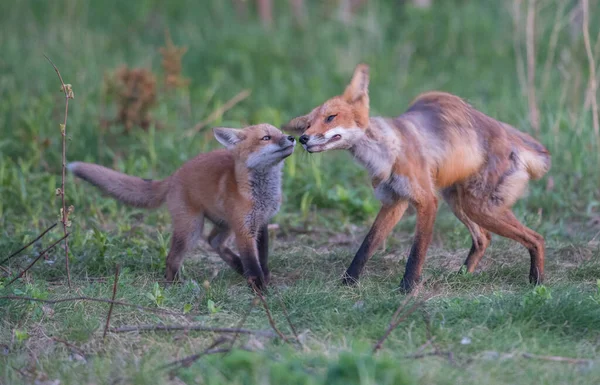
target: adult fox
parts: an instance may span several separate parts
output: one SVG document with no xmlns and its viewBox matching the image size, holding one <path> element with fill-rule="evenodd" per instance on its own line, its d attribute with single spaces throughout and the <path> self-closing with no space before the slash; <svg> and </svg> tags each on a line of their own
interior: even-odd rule
<svg viewBox="0 0 600 385">
<path fill-rule="evenodd" d="M 155 208 L 166 203 L 172 219 L 173 231 L 170 250 L 166 259 L 166 278 L 171 282 L 179 270 L 186 252 L 191 248 L 202 234 L 204 219 L 209 219 L 215 225 L 208 238 L 209 243 L 226 263 L 260 289 L 268 283 L 270 275 L 267 264 L 268 254 L 268 221 L 278 212 L 281 201 L 281 179 L 283 160 L 292 154 L 295 144 L 294 137 L 284 135 L 279 129 L 267 124 L 260 124 L 243 129 L 217 128 L 213 129 L 216 139 L 227 148 L 198 155 L 186 163 L 173 174 L 165 179 L 156 181 L 129 176 L 96 164 L 78 162 L 70 163 L 68 167 L 76 176 L 89 182 L 116 199 L 131 206 L 147 208 Z M 225 242 L 233 232 L 236 240 L 239 256 L 225 246 Z"/>
<path fill-rule="evenodd" d="M 427 250 L 432 238 L 432 231 L 437 210 L 439 192 L 456 216 L 469 230 L 472 237 L 472 246 L 464 264 L 468 272 L 473 272 L 491 241 L 491 232 L 517 241 L 528 249 L 531 257 L 529 278 L 532 283 L 540 284 L 544 277 L 544 237 L 521 224 L 511 211 L 513 204 L 522 196 L 530 179 L 539 179 L 549 170 L 551 162 L 548 150 L 530 136 L 477 110 L 457 96 L 442 92 L 429 92 L 418 95 L 405 113 L 395 118 L 369 117 L 369 67 L 362 64 L 356 67 L 351 81 L 341 96 L 334 97 L 314 109 L 307 115 L 294 118 L 283 129 L 302 133 L 299 141 L 309 153 L 341 149 L 349 150 L 358 162 L 368 170 L 377 199 L 383 203 L 380 212 L 343 278 L 344 283 L 349 284 L 356 282 L 367 261 L 401 218 L 409 203 L 415 206 L 417 217 L 416 231 L 403 278 L 400 285 L 404 291 L 410 291 L 420 279 Z"/>
</svg>

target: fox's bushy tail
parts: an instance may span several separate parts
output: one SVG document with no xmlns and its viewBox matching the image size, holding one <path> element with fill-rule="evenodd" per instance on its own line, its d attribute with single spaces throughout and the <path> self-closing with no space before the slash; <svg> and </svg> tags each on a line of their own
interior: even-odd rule
<svg viewBox="0 0 600 385">
<path fill-rule="evenodd" d="M 110 196 L 122 202 L 131 206 L 143 208 L 155 208 L 160 206 L 165 200 L 168 189 L 168 178 L 160 181 L 149 180 L 127 175 L 105 167 L 96 164 L 80 162 L 74 162 L 68 164 L 67 168 L 76 176 L 94 185 Z"/>
<path fill-rule="evenodd" d="M 519 149 L 518 153 L 519 157 L 523 162 L 531 179 L 536 180 L 542 178 L 549 170 L 551 166 L 551 156 L 548 150 L 539 142 L 529 135 L 516 129 L 508 124 L 505 125 L 509 134 L 515 143 L 519 144 Z"/>
</svg>

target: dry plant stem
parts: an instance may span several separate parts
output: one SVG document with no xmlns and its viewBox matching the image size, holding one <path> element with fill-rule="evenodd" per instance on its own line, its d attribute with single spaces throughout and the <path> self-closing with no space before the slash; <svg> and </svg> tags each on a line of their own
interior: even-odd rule
<svg viewBox="0 0 600 385">
<path fill-rule="evenodd" d="M 541 94 L 544 95 L 546 91 L 550 78 L 551 70 L 554 60 L 559 34 L 565 24 L 561 19 L 564 13 L 567 4 L 567 0 L 560 0 L 557 11 L 555 17 L 551 34 L 549 41 L 548 49 L 548 53 L 545 61 L 541 84 Z"/>
<path fill-rule="evenodd" d="M 527 88 L 526 85 L 526 79 L 522 54 L 520 47 L 520 40 L 519 42 L 521 27 L 520 18 L 520 12 L 522 0 L 513 0 L 512 17 L 513 15 L 513 26 L 514 30 L 513 35 L 513 48 L 515 53 L 517 73 L 522 92 L 525 93 Z"/>
<path fill-rule="evenodd" d="M 283 334 L 277 327 L 272 317 L 267 303 L 264 297 L 260 291 L 256 288 L 256 285 L 252 284 L 252 286 L 256 294 L 260 300 L 265 310 L 266 315 L 270 324 L 272 328 L 277 334 L 284 342 L 288 342 L 287 338 Z"/>
<path fill-rule="evenodd" d="M 0 261 L 0 265 L 5 263 L 15 256 L 19 254 L 41 238 L 57 225 L 57 223 L 55 223 L 49 227 L 45 230 L 33 240 L 12 254 L 1 262 Z"/>
<path fill-rule="evenodd" d="M 106 337 L 106 336 L 109 326 L 115 299 L 117 291 L 119 275 L 119 265 L 117 265 L 115 269 L 115 275 L 113 287 L 113 292 L 112 297 L 107 316 L 106 323 L 103 334 L 103 341 Z"/>
<path fill-rule="evenodd" d="M 582 0 L 583 12 L 583 30 L 584 42 L 589 65 L 589 81 L 588 92 L 591 97 L 593 126 L 596 137 L 597 143 L 600 143 L 600 125 L 598 113 L 598 107 L 596 93 L 597 88 L 595 68 L 596 68 L 591 46 L 589 32 L 589 0 Z"/>
<path fill-rule="evenodd" d="M 77 297 L 72 297 L 53 300 L 46 300 L 37 298 L 22 296 L 18 296 L 10 295 L 8 296 L 0 296 L 0 300 L 18 300 L 39 302 L 49 304 L 54 304 L 68 302 L 83 301 L 107 303 L 113 303 L 116 305 L 118 305 L 137 308 L 138 310 L 155 313 L 180 316 L 185 316 L 185 313 L 174 312 L 162 309 L 144 307 L 139 305 L 124 302 L 120 301 L 112 301 L 108 299 L 87 297 L 83 296 Z"/>
<path fill-rule="evenodd" d="M 203 325 L 173 325 L 151 324 L 147 324 L 145 325 L 123 326 L 117 328 L 113 327 L 109 329 L 109 331 L 115 333 L 154 331 L 201 331 L 217 333 L 240 334 L 251 334 L 269 337 L 276 336 L 272 332 L 268 331 L 234 328 L 210 327 Z"/>
<path fill-rule="evenodd" d="M 31 262 L 31 264 L 20 273 L 18 275 L 5 285 L 6 287 L 10 285 L 24 274 L 40 259 L 50 250 L 63 240 L 67 238 L 69 234 L 69 233 L 65 234 L 65 235 L 55 242 L 50 246 L 41 252 L 40 252 L 38 256 L 35 260 Z"/>
<path fill-rule="evenodd" d="M 592 360 L 588 359 L 580 359 L 558 356 L 541 356 L 528 353 L 522 353 L 522 357 L 530 359 L 534 359 L 541 360 L 556 362 L 564 362 L 574 364 L 589 364 L 593 362 Z"/>
<path fill-rule="evenodd" d="M 536 93 L 535 78 L 535 10 L 536 0 L 529 0 L 528 3 L 527 15 L 526 32 L 527 67 L 527 80 L 528 98 L 530 114 L 530 122 L 537 136 L 539 137 L 540 131 L 539 111 L 537 103 Z"/>
<path fill-rule="evenodd" d="M 66 165 L 66 130 L 68 114 L 68 108 L 69 100 L 72 96 L 72 93 L 69 93 L 67 88 L 57 67 L 45 54 L 44 57 L 48 60 L 55 70 L 61 83 L 62 89 L 65 95 L 65 111 L 64 122 L 61 130 L 62 140 L 62 166 L 61 187 L 60 192 L 62 204 L 62 216 L 61 220 L 63 227 L 64 234 L 67 235 L 68 214 L 65 201 L 65 187 Z M 65 252 L 65 262 L 67 277 L 68 287 L 71 288 L 71 284 L 69 264 L 69 254 L 68 242 L 65 236 L 65 242 L 64 246 Z"/>
<path fill-rule="evenodd" d="M 200 131 L 205 127 L 222 116 L 224 113 L 232 108 L 237 104 L 248 97 L 251 93 L 251 91 L 246 89 L 240 92 L 220 107 L 215 110 L 205 119 L 197 124 L 185 134 L 185 137 L 190 137 L 194 135 Z"/>
</svg>

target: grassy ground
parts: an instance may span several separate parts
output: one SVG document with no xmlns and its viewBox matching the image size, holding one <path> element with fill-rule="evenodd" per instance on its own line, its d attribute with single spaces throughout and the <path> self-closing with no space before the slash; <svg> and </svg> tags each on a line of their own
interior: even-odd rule
<svg viewBox="0 0 600 385">
<path fill-rule="evenodd" d="M 0 215 L 0 257 L 12 253 L 58 219 L 60 204 L 54 193 L 60 182 L 61 136 L 64 103 L 56 75 L 41 54 L 51 57 L 76 93 L 69 110 L 67 159 L 93 161 L 147 178 L 163 178 L 196 153 L 217 147 L 208 127 L 218 125 L 242 126 L 263 121 L 278 125 L 342 91 L 356 62 L 371 64 L 371 105 L 374 114 L 398 115 L 419 92 L 437 88 L 461 95 L 484 112 L 535 134 L 553 153 L 553 169 L 543 181 L 532 183 L 529 195 L 515 206 L 518 217 L 547 238 L 547 285 L 536 290 L 527 284 L 528 255 L 520 246 L 496 237 L 475 275 L 456 274 L 471 244 L 467 230 L 442 206 L 425 270 L 427 281 L 420 294 L 427 301 L 403 321 L 374 356 L 371 351 L 404 297 L 395 291 L 403 271 L 415 221 L 410 213 L 368 265 L 358 288 L 343 287 L 338 283 L 378 209 L 365 173 L 344 152 L 309 156 L 300 149 L 285 162 L 285 202 L 271 235 L 273 285 L 266 298 L 276 324 L 287 336 L 292 334 L 285 317 L 285 307 L 304 347 L 272 337 L 239 335 L 233 353 L 207 355 L 188 367 L 173 372 L 160 366 L 206 348 L 219 336 L 197 331 L 102 334 L 109 305 L 82 301 L 51 305 L 33 301 L 0 300 L 0 383 L 112 384 L 117 383 L 359 384 L 502 383 L 587 384 L 600 377 L 600 254 L 598 250 L 599 151 L 585 97 L 589 69 L 581 36 L 571 36 L 566 17 L 556 18 L 559 3 L 538 1 L 536 62 L 541 128 L 538 134 L 529 125 L 526 94 L 517 69 L 524 52 L 524 12 L 516 36 L 508 2 L 439 1 L 429 12 L 400 6 L 391 1 L 374 1 L 346 25 L 325 2 L 311 2 L 308 28 L 295 28 L 285 8 L 277 9 L 275 30 L 267 33 L 254 18 L 240 22 L 227 1 L 178 1 L 84 2 L 63 0 L 51 2 L 0 3 Z M 185 261 L 185 283 L 165 288 L 161 283 L 170 234 L 168 215 L 164 209 L 149 212 L 124 207 L 69 177 L 66 190 L 67 203 L 75 207 L 70 235 L 72 288 L 66 286 L 63 251 L 56 247 L 23 278 L 8 286 L 9 281 L 62 233 L 58 227 L 39 243 L 4 265 L 0 277 L 0 294 L 52 299 L 79 296 L 111 298 L 115 265 L 121 266 L 116 299 L 144 306 L 187 314 L 168 315 L 115 305 L 111 326 L 199 323 L 212 327 L 238 327 L 271 331 L 263 306 L 251 306 L 254 297 L 242 281 L 203 244 Z M 159 86 L 150 129 L 133 128 L 127 135 L 119 124 L 107 128 L 102 122 L 115 116 L 115 102 L 104 95 L 104 77 L 123 64 L 152 69 L 161 85 L 164 76 L 159 51 L 168 27 L 175 43 L 189 48 L 183 59 L 183 75 L 191 80 L 188 87 L 167 92 Z M 182 134 L 246 88 L 253 93 L 189 140 Z M 592 2 L 590 34 L 599 57 L 597 4 Z M 547 355 L 585 359 L 580 362 L 555 362 Z"/>
</svg>

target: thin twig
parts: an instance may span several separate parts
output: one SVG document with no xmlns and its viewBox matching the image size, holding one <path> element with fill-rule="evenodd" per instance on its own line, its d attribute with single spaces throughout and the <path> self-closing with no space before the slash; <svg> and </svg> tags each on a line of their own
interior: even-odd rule
<svg viewBox="0 0 600 385">
<path fill-rule="evenodd" d="M 212 354 L 225 352 L 229 352 L 231 348 L 225 349 L 214 349 L 218 346 L 228 341 L 228 339 L 224 337 L 220 337 L 211 344 L 211 345 L 201 352 L 185 357 L 182 359 L 174 361 L 160 367 L 160 369 L 164 369 L 175 366 L 184 367 L 188 367 L 203 356 L 208 354 Z"/>
<path fill-rule="evenodd" d="M 10 285 L 24 274 L 40 259 L 50 250 L 64 239 L 68 237 L 69 233 L 65 234 L 65 235 L 55 242 L 50 246 L 41 252 L 35 260 L 31 262 L 31 264 L 20 273 L 18 275 L 5 285 L 6 287 Z"/>
<path fill-rule="evenodd" d="M 14 257 L 19 254 L 41 238 L 58 224 L 56 222 L 46 229 L 39 235 L 33 240 L 12 254 L 2 261 L 0 264 L 1 265 L 5 263 Z"/>
<path fill-rule="evenodd" d="M 209 124 L 218 119 L 227 111 L 234 107 L 237 104 L 248 97 L 251 93 L 251 91 L 247 89 L 240 92 L 224 104 L 215 110 L 205 119 L 198 123 L 192 128 L 185 133 L 184 137 L 190 137 L 197 133 Z"/>
<path fill-rule="evenodd" d="M 528 98 L 530 114 L 530 122 L 537 136 L 539 137 L 540 131 L 539 111 L 537 103 L 535 79 L 535 19 L 535 10 L 536 0 L 529 0 L 528 3 L 527 15 L 526 32 L 527 69 L 527 80 Z"/>
<path fill-rule="evenodd" d="M 592 51 L 589 33 L 589 0 L 582 0 L 583 14 L 583 37 L 589 65 L 589 83 L 588 90 L 590 97 L 591 95 L 593 125 L 595 136 L 596 134 L 597 143 L 600 143 L 600 125 L 598 113 L 598 107 L 596 95 L 597 86 L 595 68 L 596 68 L 595 61 Z"/>
<path fill-rule="evenodd" d="M 280 296 L 278 296 L 282 309 L 284 315 L 297 342 L 300 346 L 300 347 L 304 348 L 304 346 L 299 337 L 295 327 L 291 321 L 283 300 Z"/>
<path fill-rule="evenodd" d="M 277 334 L 284 342 L 288 342 L 287 338 L 285 336 L 277 327 L 272 317 L 267 303 L 264 297 L 260 291 L 259 291 L 254 283 L 252 283 L 252 288 L 253 286 L 254 291 L 260 300 L 265 310 L 266 315 L 270 324 L 272 328 Z"/>
<path fill-rule="evenodd" d="M 426 301 L 424 300 L 416 301 L 412 306 L 407 309 L 406 308 L 411 299 L 413 299 L 418 293 L 423 285 L 425 281 L 423 281 L 410 292 L 398 307 L 392 316 L 389 323 L 388 327 L 382 336 L 374 346 L 372 350 L 373 353 L 377 352 L 382 346 L 385 341 L 394 329 L 402 322 L 422 305 Z"/>
<path fill-rule="evenodd" d="M 61 339 L 57 337 L 51 337 L 51 338 L 53 341 L 61 343 L 70 348 L 78 354 L 83 357 L 87 356 L 86 355 L 84 351 L 75 345 L 65 340 Z"/>
<path fill-rule="evenodd" d="M 112 301 L 108 299 L 100 298 L 84 297 L 86 296 L 63 298 L 62 299 L 48 300 L 33 297 L 19 296 L 9 295 L 7 296 L 0 296 L 0 300 L 21 300 L 39 302 L 49 304 L 54 304 L 67 302 L 82 301 L 96 302 L 107 303 L 113 303 L 116 305 L 118 305 L 137 308 L 138 310 L 169 315 L 185 316 L 184 313 L 168 311 L 168 310 L 156 308 L 151 308 L 125 302 L 119 301 Z"/>
<path fill-rule="evenodd" d="M 115 299 L 117 291 L 119 275 L 119 265 L 117 265 L 115 269 L 115 275 L 113 287 L 113 292 L 112 297 L 107 316 L 106 323 L 103 334 L 103 341 L 106 337 L 106 336 L 109 326 Z"/>
<path fill-rule="evenodd" d="M 249 334 L 260 335 L 270 337 L 274 337 L 273 333 L 269 331 L 235 328 L 213 327 L 202 325 L 191 324 L 189 325 L 175 325 L 153 324 L 147 324 L 143 325 L 139 325 L 116 327 L 111 327 L 108 331 L 115 333 L 133 332 L 158 331 L 201 331 L 217 333 L 240 334 Z"/>
<path fill-rule="evenodd" d="M 240 330 L 243 326 L 245 323 L 248 316 L 252 310 L 257 304 L 258 302 L 258 298 L 254 297 L 250 305 L 240 321 L 237 326 L 236 329 Z M 235 333 L 231 341 L 230 347 L 228 348 L 232 349 L 240 333 Z"/>
<path fill-rule="evenodd" d="M 65 187 L 66 165 L 66 130 L 68 114 L 68 109 L 69 99 L 73 99 L 74 95 L 70 85 L 66 86 L 56 65 L 45 55 L 43 56 L 48 60 L 55 70 L 61 83 L 61 89 L 65 96 L 65 111 L 64 122 L 61 127 L 62 145 L 62 169 L 60 194 L 62 203 L 61 221 L 63 226 L 63 231 L 65 235 L 67 234 L 68 220 L 68 216 L 69 214 L 66 207 L 65 198 Z M 71 284 L 69 264 L 69 251 L 68 242 L 65 236 L 65 242 L 64 246 L 65 252 L 65 260 L 67 276 L 68 287 L 71 288 Z"/>
</svg>

